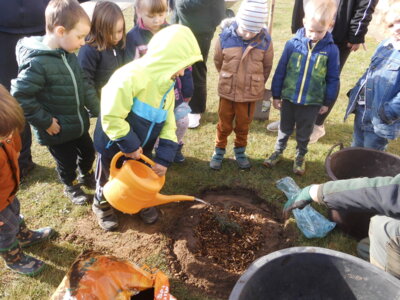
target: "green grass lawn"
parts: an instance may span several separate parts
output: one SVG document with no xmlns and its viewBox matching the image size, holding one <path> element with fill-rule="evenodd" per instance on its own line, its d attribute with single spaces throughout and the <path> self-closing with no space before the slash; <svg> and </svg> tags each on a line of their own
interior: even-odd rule
<svg viewBox="0 0 400 300">
<path fill-rule="evenodd" d="M 261 165 L 266 156 L 272 153 L 277 135 L 266 131 L 267 122 L 254 121 L 251 127 L 247 152 L 253 165 L 251 171 L 239 171 L 233 158 L 233 136 L 230 137 L 222 170 L 218 172 L 212 171 L 207 166 L 213 151 L 216 131 L 218 98 L 217 91 L 218 75 L 213 64 L 213 50 L 211 50 L 208 62 L 208 93 L 207 112 L 203 115 L 202 124 L 198 129 L 188 131 L 183 151 L 187 159 L 183 165 L 174 165 L 169 168 L 163 194 L 197 194 L 204 189 L 225 186 L 243 187 L 255 190 L 263 198 L 279 206 L 285 202 L 283 194 L 275 187 L 275 181 L 286 176 L 294 176 L 292 172 L 292 161 L 295 151 L 295 140 L 291 139 L 284 155 L 285 159 L 274 169 L 267 169 Z M 34 160 L 38 165 L 31 175 L 21 186 L 19 197 L 27 223 L 30 227 L 51 226 L 61 235 L 70 232 L 76 219 L 83 218 L 90 213 L 90 206 L 83 207 L 73 206 L 63 194 L 63 187 L 57 178 L 54 162 L 47 149 L 34 143 L 32 148 Z M 346 93 L 355 83 L 358 78 L 369 64 L 369 60 L 378 42 L 368 36 L 366 44 L 368 51 L 360 50 L 350 56 L 341 76 L 341 90 L 338 102 L 326 123 L 327 135 L 316 144 L 310 145 L 307 157 L 307 171 L 304 177 L 294 177 L 300 187 L 315 183 L 321 183 L 328 180 L 324 166 L 325 157 L 333 143 L 342 142 L 349 147 L 351 140 L 353 119 L 343 122 L 344 113 L 347 103 Z M 27 249 L 28 253 L 46 261 L 49 266 L 43 273 L 34 278 L 19 276 L 6 269 L 2 260 L 0 264 L 0 299 L 46 299 L 54 292 L 71 264 L 82 249 L 71 243 L 56 238 L 50 242 Z M 290 26 L 293 1 L 289 0 L 276 1 L 272 39 L 273 38 L 275 53 L 274 67 L 278 61 L 285 42 L 291 37 Z M 336 230 L 323 239 L 307 239 L 300 235 L 297 244 L 325 247 L 354 254 L 357 241 L 347 237 Z M 182 284 L 173 280 L 172 293 L 179 299 L 209 299 L 188 289 Z M 165 268 L 163 260 L 156 257 L 147 262 L 155 267 Z M 388 151 L 397 154 L 400 148 L 400 141 L 390 142 Z M 270 121 L 278 120 L 279 116 L 278 112 L 271 109 Z M 127 11 L 128 23 L 131 24 L 132 11 Z M 273 70 L 266 86 L 270 88 L 270 81 L 273 74 Z"/>
</svg>

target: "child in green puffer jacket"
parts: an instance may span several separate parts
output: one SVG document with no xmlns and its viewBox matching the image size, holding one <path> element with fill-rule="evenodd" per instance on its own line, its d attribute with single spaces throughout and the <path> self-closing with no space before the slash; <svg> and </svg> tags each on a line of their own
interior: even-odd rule
<svg viewBox="0 0 400 300">
<path fill-rule="evenodd" d="M 38 36 L 21 39 L 17 45 L 17 59 L 19 67 L 18 77 L 12 81 L 11 92 L 23 108 L 26 119 L 33 126 L 39 144 L 47 146 L 50 152 L 56 161 L 58 174 L 65 187 L 64 191 L 74 204 L 82 205 L 87 203 L 89 198 L 81 189 L 76 179 L 76 168 L 80 169 L 79 183 L 91 188 L 95 188 L 95 183 L 92 168 L 95 157 L 95 153 L 92 140 L 88 133 L 89 125 L 89 112 L 92 117 L 97 117 L 99 110 L 99 101 L 96 95 L 96 91 L 86 82 L 85 75 L 78 63 L 75 51 L 85 44 L 85 38 L 90 30 L 90 19 L 76 0 L 51 0 L 46 9 L 46 33 L 43 37 Z"/>
</svg>

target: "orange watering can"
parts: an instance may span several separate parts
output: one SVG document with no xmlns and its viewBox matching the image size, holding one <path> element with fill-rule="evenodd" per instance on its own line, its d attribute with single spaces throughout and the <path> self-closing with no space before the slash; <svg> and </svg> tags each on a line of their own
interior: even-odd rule
<svg viewBox="0 0 400 300">
<path fill-rule="evenodd" d="M 183 195 L 163 195 L 159 193 L 165 182 L 165 176 L 159 177 L 150 167 L 143 163 L 135 160 L 126 160 L 120 168 L 117 168 L 116 164 L 123 155 L 120 151 L 113 158 L 111 162 L 109 180 L 105 185 L 103 189 L 103 194 L 106 200 L 116 209 L 122 212 L 130 214 L 138 213 L 141 209 L 179 201 L 194 201 L 196 197 Z M 152 166 L 156 164 L 152 160 L 141 154 L 141 159 Z"/>
</svg>

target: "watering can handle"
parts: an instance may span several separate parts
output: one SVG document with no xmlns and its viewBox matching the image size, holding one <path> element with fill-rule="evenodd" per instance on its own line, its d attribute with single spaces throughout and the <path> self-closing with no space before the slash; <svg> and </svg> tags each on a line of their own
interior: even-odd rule
<svg viewBox="0 0 400 300">
<path fill-rule="evenodd" d="M 341 142 L 338 143 L 332 146 L 328 152 L 327 157 L 326 155 L 326 159 L 331 156 L 332 152 L 334 149 L 335 148 L 338 146 L 339 146 L 341 151 L 344 147 L 343 143 Z"/>
<path fill-rule="evenodd" d="M 140 154 L 140 158 L 151 166 L 154 166 L 156 163 L 152 160 L 146 156 L 142 154 Z"/>
</svg>

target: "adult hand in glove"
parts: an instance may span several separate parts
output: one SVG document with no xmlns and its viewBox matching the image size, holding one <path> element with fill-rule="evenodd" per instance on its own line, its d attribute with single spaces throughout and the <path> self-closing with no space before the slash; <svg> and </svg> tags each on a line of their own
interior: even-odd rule
<svg viewBox="0 0 400 300">
<path fill-rule="evenodd" d="M 302 209 L 313 201 L 313 200 L 310 194 L 310 190 L 313 186 L 313 184 L 302 189 L 293 202 L 286 207 L 284 208 L 283 213 L 285 219 L 287 219 L 293 209 Z"/>
</svg>

